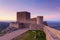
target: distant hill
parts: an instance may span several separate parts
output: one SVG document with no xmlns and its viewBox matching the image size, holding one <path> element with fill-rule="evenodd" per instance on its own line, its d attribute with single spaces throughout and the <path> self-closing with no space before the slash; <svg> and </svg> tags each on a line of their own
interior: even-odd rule
<svg viewBox="0 0 60 40">
<path fill-rule="evenodd" d="M 48 21 L 47 23 L 49 27 L 56 28 L 54 29 L 60 30 L 60 21 Z"/>
<path fill-rule="evenodd" d="M 8 27 L 9 26 L 9 22 L 0 22 L 0 31 Z"/>
</svg>

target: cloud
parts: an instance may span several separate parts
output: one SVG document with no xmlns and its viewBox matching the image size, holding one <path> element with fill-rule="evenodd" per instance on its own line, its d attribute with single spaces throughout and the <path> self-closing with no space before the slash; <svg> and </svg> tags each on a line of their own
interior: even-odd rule
<svg viewBox="0 0 60 40">
<path fill-rule="evenodd" d="M 60 19 L 60 15 L 58 14 L 51 14 L 53 15 L 48 15 L 44 16 L 44 20 L 49 20 L 58 19 L 59 20 Z"/>
<path fill-rule="evenodd" d="M 60 11 L 60 7 L 56 7 L 56 9 Z"/>
</svg>

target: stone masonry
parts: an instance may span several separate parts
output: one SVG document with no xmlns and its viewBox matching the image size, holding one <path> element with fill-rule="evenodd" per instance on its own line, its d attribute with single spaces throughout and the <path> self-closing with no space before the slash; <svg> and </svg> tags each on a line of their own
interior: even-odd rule
<svg viewBox="0 0 60 40">
<path fill-rule="evenodd" d="M 24 11 L 20 12 L 17 12 L 17 22 L 13 23 L 13 22 L 10 23 L 10 27 L 20 28 L 30 28 L 30 30 L 39 30 L 43 28 L 43 16 L 38 16 L 35 18 L 30 18 L 31 14 L 30 16 L 30 12 Z M 24 25 L 19 26 L 22 22 L 23 24 Z M 20 23 L 20 24 L 19 25 L 19 23 Z M 24 26 L 25 26 L 26 27 L 24 27 Z"/>
</svg>

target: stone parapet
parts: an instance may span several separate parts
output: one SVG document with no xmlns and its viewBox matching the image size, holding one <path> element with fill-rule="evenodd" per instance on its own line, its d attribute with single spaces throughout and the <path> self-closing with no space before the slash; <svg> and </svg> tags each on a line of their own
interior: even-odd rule
<svg viewBox="0 0 60 40">
<path fill-rule="evenodd" d="M 60 40 L 60 30 L 57 30 L 53 28 L 46 26 L 44 26 L 44 31 L 46 35 L 46 40 Z"/>
</svg>

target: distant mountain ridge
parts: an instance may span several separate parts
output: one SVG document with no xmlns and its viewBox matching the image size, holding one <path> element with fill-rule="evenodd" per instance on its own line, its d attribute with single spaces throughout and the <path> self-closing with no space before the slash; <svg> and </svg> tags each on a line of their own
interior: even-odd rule
<svg viewBox="0 0 60 40">
<path fill-rule="evenodd" d="M 60 21 L 47 21 L 48 26 L 52 27 L 53 28 L 60 30 Z M 5 22 L 0 22 L 0 31 L 8 27 L 10 22 L 7 22 L 3 21 Z"/>
<path fill-rule="evenodd" d="M 0 31 L 8 27 L 9 26 L 9 22 L 0 22 Z"/>
<path fill-rule="evenodd" d="M 56 28 L 54 29 L 60 30 L 60 21 L 49 21 L 47 22 L 49 27 Z"/>
</svg>

